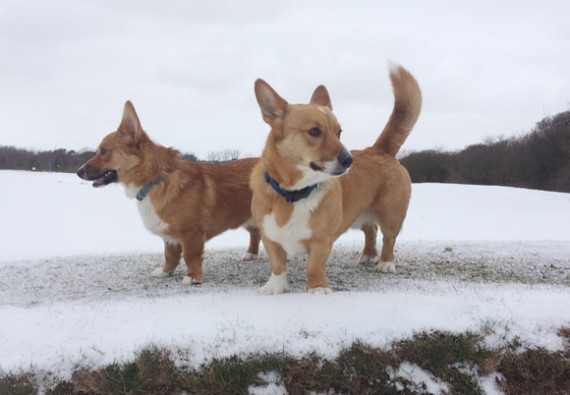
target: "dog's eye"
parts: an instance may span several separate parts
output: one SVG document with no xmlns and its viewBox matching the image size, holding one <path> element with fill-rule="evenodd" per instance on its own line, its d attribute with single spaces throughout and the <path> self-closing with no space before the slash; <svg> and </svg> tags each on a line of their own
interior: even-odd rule
<svg viewBox="0 0 570 395">
<path fill-rule="evenodd" d="M 108 151 L 106 150 L 108 149 L 102 148 L 100 149 L 100 153 L 102 156 L 106 155 Z"/>
<path fill-rule="evenodd" d="M 308 133 L 313 137 L 319 137 L 321 134 L 321 130 L 318 128 L 313 128 L 308 131 Z"/>
<path fill-rule="evenodd" d="M 340 137 L 343 131 L 341 131 L 343 130 L 339 128 L 338 133 L 338 137 Z"/>
</svg>

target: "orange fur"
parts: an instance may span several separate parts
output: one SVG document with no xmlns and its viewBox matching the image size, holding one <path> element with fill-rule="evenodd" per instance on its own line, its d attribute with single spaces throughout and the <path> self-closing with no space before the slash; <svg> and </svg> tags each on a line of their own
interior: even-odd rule
<svg viewBox="0 0 570 395">
<path fill-rule="evenodd" d="M 137 202 L 147 228 L 164 239 L 165 262 L 161 270 L 153 274 L 160 276 L 176 270 L 182 254 L 187 265 L 187 276 L 184 282 L 199 283 L 203 281 L 202 261 L 205 242 L 226 230 L 244 226 L 250 233 L 250 241 L 247 258 L 257 256 L 260 236 L 258 230 L 251 219 L 251 191 L 248 184 L 251 171 L 259 159 L 255 158 L 242 159 L 220 164 L 198 163 L 183 160 L 177 150 L 161 146 L 153 142 L 143 130 L 134 108 L 130 102 L 126 102 L 121 123 L 118 129 L 105 137 L 100 144 L 96 154 L 79 169 L 78 174 L 81 178 L 94 181 L 94 186 L 100 186 L 112 182 L 120 182 L 131 198 L 146 184 L 160 177 L 159 181 L 142 201 Z"/>
<path fill-rule="evenodd" d="M 256 81 L 255 92 L 264 119 L 271 127 L 261 159 L 252 172 L 250 185 L 253 191 L 252 214 L 262 233 L 262 239 L 271 263 L 272 275 L 266 285 L 260 289 L 260 293 L 269 294 L 281 293 L 287 289 L 286 276 L 286 258 L 291 254 L 308 253 L 307 268 L 307 287 L 310 292 L 319 293 L 331 292 L 325 274 L 326 263 L 334 241 L 351 226 L 365 231 L 366 241 L 363 256 L 371 258 L 377 254 L 375 243 L 378 225 L 383 235 L 382 249 L 376 269 L 382 271 L 394 271 L 394 244 L 405 218 L 411 193 L 411 183 L 407 170 L 400 165 L 395 156 L 416 123 L 421 109 L 421 92 L 415 78 L 401 66 L 393 69 L 390 74 L 395 98 L 394 109 L 381 135 L 371 147 L 361 150 L 352 151 L 353 163 L 346 176 L 334 171 L 318 171 L 334 168 L 334 158 L 340 158 L 344 149 L 340 141 L 340 127 L 333 113 L 328 94 L 323 86 L 318 87 L 309 104 L 290 105 L 262 80 Z M 318 189 L 303 202 L 288 203 L 262 178 L 265 171 L 285 189 L 298 189 L 317 179 Z M 320 133 L 309 132 L 316 127 Z"/>
</svg>

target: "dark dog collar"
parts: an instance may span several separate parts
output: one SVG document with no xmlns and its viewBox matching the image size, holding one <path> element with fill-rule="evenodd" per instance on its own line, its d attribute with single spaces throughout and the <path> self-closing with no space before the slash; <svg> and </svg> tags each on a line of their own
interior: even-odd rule
<svg viewBox="0 0 570 395">
<path fill-rule="evenodd" d="M 137 201 L 142 201 L 148 194 L 152 188 L 156 185 L 162 180 L 162 176 L 158 176 L 156 179 L 144 185 L 139 191 L 136 196 Z"/>
<path fill-rule="evenodd" d="M 289 203 L 293 203 L 307 197 L 317 188 L 318 184 L 314 184 L 299 190 L 286 190 L 280 187 L 279 183 L 275 179 L 271 178 L 267 172 L 264 172 L 264 178 L 267 183 L 279 194 Z"/>
</svg>

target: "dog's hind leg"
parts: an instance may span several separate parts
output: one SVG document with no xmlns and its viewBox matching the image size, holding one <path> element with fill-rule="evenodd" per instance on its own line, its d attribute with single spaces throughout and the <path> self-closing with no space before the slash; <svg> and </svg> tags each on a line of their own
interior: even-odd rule
<svg viewBox="0 0 570 395">
<path fill-rule="evenodd" d="M 190 234 L 186 234 L 185 240 L 183 242 L 183 256 L 187 266 L 187 273 L 182 282 L 184 284 L 201 284 L 203 281 L 203 270 L 202 266 L 205 238 L 204 234 L 200 233 L 194 233 Z"/>
<path fill-rule="evenodd" d="M 394 250 L 395 242 L 396 238 L 389 236 L 383 236 L 383 242 L 380 260 L 376 266 L 374 270 L 386 273 L 389 272 L 393 273 L 396 271 L 394 259 Z"/>
<path fill-rule="evenodd" d="M 156 269 L 152 272 L 152 276 L 157 277 L 165 277 L 171 275 L 179 264 L 182 252 L 182 246 L 178 243 L 174 243 L 164 240 L 164 250 L 165 262 L 163 266 Z"/>
<path fill-rule="evenodd" d="M 393 210 L 388 215 L 380 216 L 381 220 L 380 227 L 383 237 L 382 250 L 381 248 L 380 260 L 374 269 L 377 271 L 387 273 L 388 271 L 392 273 L 396 271 L 394 254 L 394 250 L 396 239 L 402 227 L 405 216 L 405 212 L 398 213 Z"/>
<path fill-rule="evenodd" d="M 374 223 L 366 223 L 362 225 L 361 230 L 363 231 L 365 238 L 365 244 L 362 252 L 358 260 L 358 264 L 374 263 L 378 263 L 379 260 L 378 255 L 378 251 L 376 246 L 378 226 Z"/>
<path fill-rule="evenodd" d="M 259 246 L 261 235 L 259 228 L 253 224 L 252 219 L 245 225 L 245 229 L 249 232 L 250 237 L 249 246 L 246 254 L 243 260 L 248 261 L 257 259 L 258 254 L 259 250 Z"/>
</svg>

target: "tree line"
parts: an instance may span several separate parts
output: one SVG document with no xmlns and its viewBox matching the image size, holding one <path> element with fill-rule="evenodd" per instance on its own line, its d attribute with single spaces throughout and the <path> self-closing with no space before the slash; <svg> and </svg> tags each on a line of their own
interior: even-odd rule
<svg viewBox="0 0 570 395">
<path fill-rule="evenodd" d="M 407 168 L 414 183 L 422 183 L 426 182 L 510 186 L 564 192 L 570 192 L 570 110 L 539 121 L 532 131 L 524 135 L 510 138 L 500 138 L 469 146 L 459 151 L 427 150 L 409 153 L 400 158 L 401 163 Z M 76 172 L 79 167 L 94 155 L 93 151 L 78 152 L 64 149 L 37 152 L 9 146 L 0 146 L 0 169 L 70 172 Z M 240 155 L 239 150 L 227 150 L 210 153 L 204 161 L 217 163 L 237 159 Z M 202 161 L 193 154 L 183 154 L 184 159 L 194 161 Z"/>
<path fill-rule="evenodd" d="M 81 165 L 95 155 L 95 151 L 90 150 L 79 152 L 72 150 L 61 149 L 41 151 L 35 151 L 18 148 L 11 146 L 0 146 L 0 170 L 19 170 L 42 171 L 65 172 L 76 172 Z M 182 154 L 182 159 L 197 162 L 203 162 L 220 163 L 238 159 L 241 154 L 239 150 L 222 150 L 209 153 L 205 160 L 201 160 L 193 154 L 189 153 Z"/>
<path fill-rule="evenodd" d="M 408 170 L 413 182 L 418 183 L 426 182 L 507 186 L 563 192 L 570 192 L 570 110 L 542 120 L 528 133 L 518 137 L 500 138 L 469 146 L 462 150 L 454 152 L 448 152 L 441 150 L 428 150 L 410 153 L 399 159 Z"/>
<path fill-rule="evenodd" d="M 60 149 L 45 151 L 34 151 L 18 148 L 11 146 L 0 146 L 0 169 L 23 170 L 43 171 L 66 172 L 75 172 L 85 162 L 94 155 L 94 151 L 77 152 L 72 150 Z"/>
</svg>

